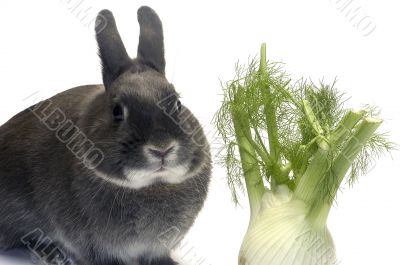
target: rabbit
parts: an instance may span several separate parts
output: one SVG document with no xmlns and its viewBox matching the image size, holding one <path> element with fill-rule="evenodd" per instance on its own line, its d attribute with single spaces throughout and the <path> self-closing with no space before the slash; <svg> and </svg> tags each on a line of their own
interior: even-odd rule
<svg viewBox="0 0 400 265">
<path fill-rule="evenodd" d="M 162 24 L 157 14 L 149 7 L 141 6 L 137 13 L 140 30 L 137 57 L 133 59 L 128 56 L 120 36 L 112 13 L 108 9 L 98 12 L 95 29 L 99 55 L 102 65 L 103 84 L 82 86 L 70 89 L 45 100 L 35 101 L 32 106 L 16 115 L 0 127 L 0 250 L 27 250 L 45 264 L 111 265 L 137 264 L 142 265 L 168 265 L 177 264 L 171 257 L 171 249 L 177 246 L 194 222 L 206 199 L 211 175 L 212 162 L 209 145 L 204 132 L 196 118 L 180 101 L 173 85 L 168 82 L 165 76 L 165 62 Z"/>
</svg>

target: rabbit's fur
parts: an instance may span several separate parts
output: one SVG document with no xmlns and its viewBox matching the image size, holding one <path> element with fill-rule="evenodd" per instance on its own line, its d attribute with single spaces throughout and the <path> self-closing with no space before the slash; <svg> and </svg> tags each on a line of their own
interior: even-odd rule
<svg viewBox="0 0 400 265">
<path fill-rule="evenodd" d="M 170 257 L 170 249 L 179 242 L 191 226 L 203 205 L 207 193 L 211 168 L 211 163 L 208 143 L 198 122 L 186 107 L 180 104 L 175 88 L 166 80 L 162 24 L 156 13 L 148 7 L 141 7 L 138 11 L 140 35 L 137 59 L 129 58 L 117 30 L 112 13 L 107 10 L 100 11 L 96 24 L 96 33 L 103 70 L 103 85 L 92 85 L 73 88 L 34 105 L 18 114 L 0 127 L 0 249 L 29 248 L 31 252 L 52 264 L 62 264 L 104 265 L 119 264 L 162 265 L 176 264 Z"/>
</svg>

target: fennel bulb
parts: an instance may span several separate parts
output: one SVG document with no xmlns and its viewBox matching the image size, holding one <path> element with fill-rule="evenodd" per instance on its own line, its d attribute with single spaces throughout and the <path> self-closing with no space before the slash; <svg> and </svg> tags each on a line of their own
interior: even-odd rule
<svg viewBox="0 0 400 265">
<path fill-rule="evenodd" d="M 334 244 L 327 227 L 323 224 L 318 226 L 307 220 L 307 216 L 308 206 L 301 200 L 293 199 L 292 192 L 285 186 L 279 186 L 276 192 L 266 191 L 263 197 L 259 211 L 252 223 L 249 227 L 241 247 L 239 261 L 239 265 L 258 264 L 281 265 L 281 264 L 300 265 L 307 264 L 310 265 L 330 265 L 337 264 Z"/>
<path fill-rule="evenodd" d="M 318 85 L 306 80 L 292 82 L 289 77 L 282 69 L 281 64 L 267 62 L 265 44 L 262 44 L 260 62 L 253 60 L 245 67 L 237 65 L 235 78 L 224 85 L 224 99 L 221 107 L 215 117 L 215 124 L 224 143 L 219 155 L 220 161 L 227 169 L 228 183 L 231 188 L 234 202 L 238 202 L 237 190 L 246 187 L 251 213 L 249 226 L 241 247 L 238 265 L 333 265 L 337 264 L 334 244 L 326 225 L 329 212 L 341 183 L 346 179 L 351 185 L 358 176 L 367 172 L 371 161 L 382 153 L 390 150 L 394 145 L 386 140 L 385 135 L 376 131 L 382 121 L 376 117 L 378 112 L 372 107 L 365 107 L 358 112 L 343 108 L 343 95 L 332 85 L 327 85 L 322 82 Z"/>
</svg>

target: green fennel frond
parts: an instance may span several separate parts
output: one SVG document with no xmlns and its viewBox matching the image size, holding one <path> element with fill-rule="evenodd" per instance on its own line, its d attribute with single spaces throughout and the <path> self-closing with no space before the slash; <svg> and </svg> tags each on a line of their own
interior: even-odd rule
<svg viewBox="0 0 400 265">
<path fill-rule="evenodd" d="M 379 158 L 383 155 L 390 153 L 392 150 L 396 149 L 396 144 L 388 140 L 387 141 L 388 137 L 387 133 L 378 133 L 380 132 L 374 134 L 362 148 L 359 154 L 353 162 L 349 173 L 347 177 L 348 179 L 347 181 L 351 187 L 355 182 L 359 176 L 365 175 L 375 167 L 378 158 Z"/>
<path fill-rule="evenodd" d="M 244 190 L 244 184 L 248 178 L 243 166 L 247 167 L 254 177 L 261 176 L 262 180 L 253 179 L 254 184 L 260 181 L 273 190 L 276 185 L 286 184 L 292 191 L 296 189 L 304 175 L 318 180 L 314 191 L 309 191 L 315 195 L 305 197 L 315 201 L 313 208 L 327 202 L 332 202 L 345 174 L 348 183 L 353 184 L 357 177 L 367 173 L 378 157 L 394 148 L 394 144 L 387 140 L 387 135 L 375 131 L 381 122 L 368 120 L 379 115 L 378 109 L 372 106 L 366 105 L 358 113 L 345 108 L 346 96 L 336 88 L 337 79 L 331 85 L 323 81 L 315 83 L 307 79 L 292 81 L 290 77 L 284 70 L 282 63 L 266 61 L 262 63 L 253 58 L 245 65 L 236 64 L 234 79 L 222 84 L 223 98 L 221 107 L 214 117 L 214 122 L 224 145 L 220 150 L 217 161 L 227 169 L 228 185 L 232 192 L 233 201 L 237 203 L 239 197 L 238 192 Z M 312 162 L 320 152 L 321 148 L 326 149 L 325 162 L 320 161 L 325 168 L 318 170 L 318 177 L 308 170 Z M 370 130 L 371 135 L 360 134 L 364 139 L 357 145 L 360 125 Z M 249 165 L 243 165 L 240 156 L 247 152 L 247 159 L 252 161 Z M 305 186 L 299 190 L 308 190 Z M 240 146 L 243 142 L 247 146 Z"/>
</svg>

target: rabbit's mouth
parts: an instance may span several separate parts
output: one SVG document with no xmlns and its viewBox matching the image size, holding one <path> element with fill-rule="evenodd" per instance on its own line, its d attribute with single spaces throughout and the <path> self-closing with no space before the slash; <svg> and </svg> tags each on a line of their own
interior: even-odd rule
<svg viewBox="0 0 400 265">
<path fill-rule="evenodd" d="M 132 165 L 125 165 L 122 169 L 122 176 L 113 176 L 95 169 L 94 171 L 96 175 L 106 181 L 116 185 L 133 189 L 141 189 L 156 184 L 179 184 L 199 174 L 204 167 L 207 166 L 206 160 L 200 159 L 196 153 L 192 154 L 186 150 L 184 146 L 180 146 L 178 142 L 172 141 L 161 146 L 155 146 L 150 144 L 143 146 L 143 152 L 145 160 L 141 166 L 139 167 Z M 196 163 L 193 161 L 199 161 Z"/>
<path fill-rule="evenodd" d="M 159 165 L 155 167 L 151 167 L 144 169 L 125 169 L 124 174 L 127 180 L 126 184 L 133 188 L 138 189 L 146 187 L 151 185 L 155 183 L 173 183 L 175 184 L 180 183 L 187 179 L 189 168 L 187 165 L 178 165 L 170 166 L 167 164 L 158 165 Z"/>
<path fill-rule="evenodd" d="M 124 169 L 123 172 L 125 178 L 123 179 L 112 176 L 95 169 L 94 172 L 96 176 L 110 183 L 114 184 L 118 186 L 125 187 L 133 189 L 139 189 L 147 187 L 156 183 L 171 183 L 176 184 L 180 183 L 184 181 L 191 176 L 187 174 L 189 170 L 189 166 L 183 165 L 179 165 L 172 167 L 167 167 L 163 166 L 156 169 L 152 168 L 142 169 L 138 169 L 132 168 L 128 169 Z"/>
<path fill-rule="evenodd" d="M 147 158 L 146 164 L 142 167 L 127 166 L 122 169 L 122 176 L 116 177 L 95 169 L 94 172 L 96 176 L 101 178 L 106 181 L 114 184 L 120 186 L 135 189 L 140 189 L 158 183 L 165 183 L 178 184 L 183 182 L 187 179 L 192 177 L 194 175 L 189 173 L 191 170 L 190 161 L 183 162 L 178 157 L 178 153 L 179 149 L 178 145 L 174 145 L 174 150 L 164 151 L 164 154 L 152 154 L 149 152 L 149 148 L 144 148 L 145 157 Z"/>
<path fill-rule="evenodd" d="M 156 173 L 162 173 L 166 171 L 168 171 L 168 169 L 165 165 L 161 165 L 158 169 L 153 172 Z"/>
<path fill-rule="evenodd" d="M 157 173 L 162 172 L 166 170 L 165 167 L 161 166 L 160 168 L 155 171 L 155 173 Z"/>
</svg>

